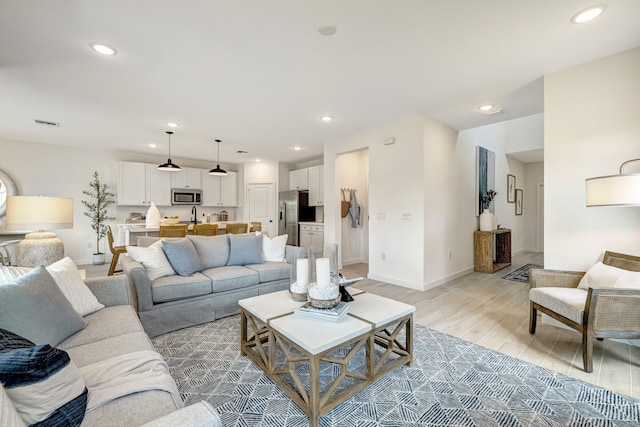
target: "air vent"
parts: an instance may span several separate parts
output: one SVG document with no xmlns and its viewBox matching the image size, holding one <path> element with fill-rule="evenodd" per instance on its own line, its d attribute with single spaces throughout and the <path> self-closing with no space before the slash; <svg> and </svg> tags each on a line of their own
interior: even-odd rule
<svg viewBox="0 0 640 427">
<path fill-rule="evenodd" d="M 247 154 L 248 152 L 243 150 L 239 150 L 235 152 L 238 154 Z"/>
<path fill-rule="evenodd" d="M 36 119 L 34 119 L 35 124 L 40 126 L 51 127 L 60 127 L 60 124 L 57 122 L 48 121 Z"/>
</svg>

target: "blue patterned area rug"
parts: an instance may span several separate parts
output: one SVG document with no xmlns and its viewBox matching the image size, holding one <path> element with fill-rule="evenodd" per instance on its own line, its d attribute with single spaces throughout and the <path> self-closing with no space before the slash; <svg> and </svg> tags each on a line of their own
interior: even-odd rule
<svg viewBox="0 0 640 427">
<path fill-rule="evenodd" d="M 525 264 L 525 265 L 505 275 L 501 276 L 501 280 L 502 279 L 524 283 L 529 283 L 529 268 L 542 268 L 544 267 L 539 265 L 533 264 Z"/>
<path fill-rule="evenodd" d="M 399 368 L 322 417 L 320 425 L 324 427 L 384 426 L 640 426 L 640 401 L 589 384 L 560 374 L 553 374 L 540 367 L 416 324 L 414 331 L 414 366 Z M 308 426 L 307 416 L 248 358 L 240 355 L 239 316 L 233 316 L 218 321 L 173 332 L 154 338 L 152 342 L 168 363 L 187 406 L 204 399 L 218 409 L 225 427 L 240 426 Z"/>
</svg>

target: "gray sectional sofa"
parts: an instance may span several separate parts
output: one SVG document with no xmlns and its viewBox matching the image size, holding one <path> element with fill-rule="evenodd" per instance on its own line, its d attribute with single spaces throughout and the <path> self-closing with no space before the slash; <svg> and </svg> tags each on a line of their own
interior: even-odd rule
<svg viewBox="0 0 640 427">
<path fill-rule="evenodd" d="M 130 256 L 121 257 L 121 262 L 126 276 L 134 286 L 136 293 L 138 313 L 145 331 L 152 337 L 175 330 L 211 321 L 240 312 L 237 300 L 289 288 L 290 277 L 295 277 L 296 260 L 305 256 L 304 248 L 289 246 L 284 247 L 284 261 L 253 260 L 246 264 L 242 264 L 242 257 L 251 250 L 240 248 L 240 253 L 236 242 L 243 238 L 252 239 L 255 234 L 239 235 L 225 235 L 214 236 L 188 236 L 180 240 L 188 240 L 196 250 L 192 256 L 197 258 L 196 263 L 201 263 L 201 269 L 188 275 L 171 274 L 160 277 L 149 277 L 149 266 L 135 260 Z M 138 247 L 150 247 L 161 239 L 154 237 L 142 237 L 138 239 Z M 241 265 L 230 265 L 232 259 Z M 176 239 L 165 239 L 171 241 Z"/>
<path fill-rule="evenodd" d="M 57 349 L 64 350 L 80 372 L 90 390 L 90 383 L 99 384 L 112 373 L 102 369 L 103 365 L 121 364 L 122 358 L 126 358 L 129 364 L 142 364 L 141 359 L 157 357 L 160 364 L 164 363 L 153 347 L 138 318 L 132 305 L 135 295 L 123 275 L 105 278 L 85 280 L 86 285 L 104 307 L 94 312 L 78 318 L 82 328 L 57 344 L 51 345 Z M 151 387 L 141 387 L 137 382 L 134 391 L 111 400 L 85 413 L 81 426 L 205 426 L 218 427 L 222 425 L 217 413 L 206 401 L 180 409 L 181 403 L 177 389 L 173 393 Z M 24 425 L 19 418 L 10 419 L 9 410 L 19 407 L 11 399 L 0 383 L 0 425 Z M 11 318 L 21 315 L 23 308 L 18 304 L 3 304 L 0 328 L 11 330 Z M 41 299 L 43 311 L 54 301 L 48 294 L 57 284 L 45 282 L 46 288 L 33 288 L 31 294 Z M 120 387 L 129 387 L 125 383 L 137 380 L 134 375 L 123 374 Z M 175 384 L 165 371 L 163 379 L 175 388 Z M 28 338 L 37 343 L 51 342 L 44 336 L 39 339 Z M 27 288 L 32 284 L 26 280 L 18 285 Z M 5 340 L 4 352 L 12 351 L 11 342 L 8 348 Z M 4 271 L 15 276 L 24 272 L 15 273 L 9 270 Z M 150 370 L 145 367 L 142 376 Z M 7 312 L 16 310 L 15 316 Z M 96 370 L 91 369 L 97 365 L 101 367 Z M 18 291 L 17 285 L 11 285 Z M 72 313 L 68 316 L 80 316 Z M 10 270 L 14 267 L 3 267 Z"/>
</svg>

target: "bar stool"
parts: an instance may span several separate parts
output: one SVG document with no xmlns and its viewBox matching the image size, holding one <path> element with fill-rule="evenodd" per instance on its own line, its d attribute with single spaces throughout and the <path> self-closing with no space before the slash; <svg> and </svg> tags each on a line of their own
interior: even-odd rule
<svg viewBox="0 0 640 427">
<path fill-rule="evenodd" d="M 122 272 L 122 270 L 115 270 L 119 259 L 119 255 L 127 252 L 126 246 L 114 246 L 114 240 L 112 231 L 110 226 L 107 226 L 107 236 L 108 240 L 109 248 L 112 254 L 112 258 L 110 266 L 108 273 L 108 276 L 112 276 L 116 272 Z"/>
</svg>

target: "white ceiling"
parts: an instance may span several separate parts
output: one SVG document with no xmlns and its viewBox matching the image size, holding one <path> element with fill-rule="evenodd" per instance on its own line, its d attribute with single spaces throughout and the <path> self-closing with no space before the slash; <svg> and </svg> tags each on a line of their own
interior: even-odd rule
<svg viewBox="0 0 640 427">
<path fill-rule="evenodd" d="M 162 155 L 167 154 L 166 122 L 180 122 L 172 141 L 172 157 L 214 161 L 216 157 L 214 139 L 220 138 L 222 163 L 235 163 L 259 158 L 295 163 L 321 156 L 324 143 L 417 114 L 426 114 L 459 130 L 542 112 L 543 108 L 543 76 L 585 62 L 640 46 L 640 0 L 605 0 L 606 12 L 590 24 L 572 25 L 570 17 L 593 3 L 580 0 L 236 0 L 65 0 L 0 0 L 0 138 Z M 88 47 L 94 40 L 114 46 L 119 54 L 104 58 Z M 504 113 L 486 117 L 476 109 L 485 102 L 503 106 Z M 320 35 L 317 28 L 327 24 L 337 25 L 337 33 L 329 37 Z M 60 128 L 46 128 L 34 125 L 34 119 L 60 122 Z M 330 124 L 319 121 L 324 113 L 336 117 Z M 146 147 L 151 141 L 160 145 L 155 150 Z"/>
</svg>

